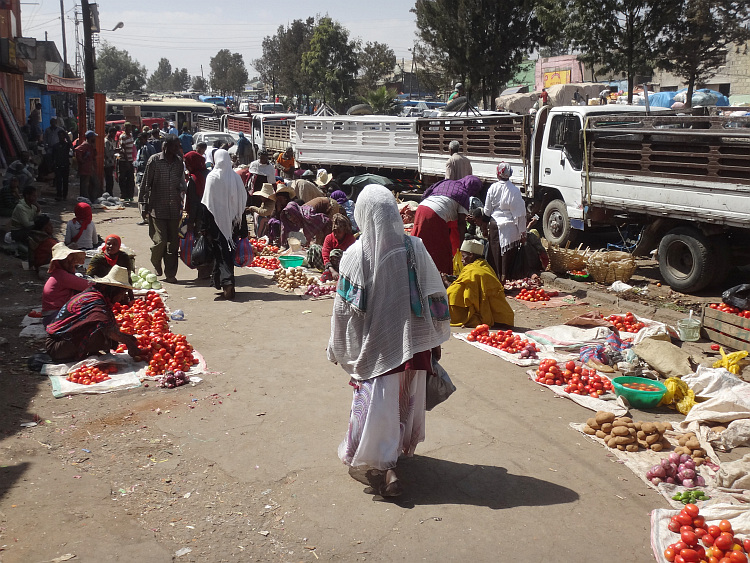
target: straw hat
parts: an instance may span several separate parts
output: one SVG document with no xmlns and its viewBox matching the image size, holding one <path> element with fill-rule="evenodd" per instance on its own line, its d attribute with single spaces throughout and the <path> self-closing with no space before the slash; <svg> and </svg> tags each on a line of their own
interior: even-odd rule
<svg viewBox="0 0 750 563">
<path fill-rule="evenodd" d="M 284 185 L 280 185 L 282 186 L 279 186 L 275 193 L 277 194 L 277 195 L 281 193 L 285 193 L 289 194 L 290 198 L 294 198 L 298 196 L 297 195 L 295 189 L 289 186 Z"/>
<path fill-rule="evenodd" d="M 264 183 L 261 189 L 257 191 L 253 192 L 253 195 L 257 195 L 266 199 L 270 200 L 275 201 L 276 197 L 273 185 L 269 183 Z"/>
<path fill-rule="evenodd" d="M 129 289 L 133 289 L 132 285 L 130 285 L 130 278 L 128 269 L 115 264 L 106 276 L 99 278 L 97 277 L 93 279 L 95 283 L 119 287 Z"/>
<path fill-rule="evenodd" d="M 460 248 L 461 251 L 470 253 L 481 256 L 484 255 L 484 248 L 483 244 L 479 241 L 475 240 L 465 240 L 462 244 Z"/>
<path fill-rule="evenodd" d="M 72 255 L 78 255 L 85 258 L 85 251 L 81 250 L 75 250 L 68 247 L 61 241 L 53 246 L 52 251 L 52 257 L 51 261 L 63 260 Z"/>
<path fill-rule="evenodd" d="M 332 179 L 332 175 L 325 170 L 324 169 L 320 169 L 317 176 L 316 183 L 319 186 L 324 186 L 328 184 Z"/>
</svg>

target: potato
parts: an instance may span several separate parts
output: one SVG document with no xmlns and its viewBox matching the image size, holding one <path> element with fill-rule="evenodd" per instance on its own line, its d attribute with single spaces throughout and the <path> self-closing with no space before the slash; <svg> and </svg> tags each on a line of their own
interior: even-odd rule
<svg viewBox="0 0 750 563">
<path fill-rule="evenodd" d="M 693 450 L 690 455 L 694 457 L 705 457 L 705 451 L 702 449 L 698 448 L 698 449 Z"/>
<path fill-rule="evenodd" d="M 632 418 L 628 417 L 620 417 L 616 420 L 619 420 L 628 423 L 633 423 L 633 422 Z"/>
<path fill-rule="evenodd" d="M 635 428 L 628 428 L 629 434 L 634 437 L 637 435 L 637 432 Z"/>
<path fill-rule="evenodd" d="M 626 446 L 622 445 L 617 445 L 616 448 L 621 451 L 625 451 L 626 450 Z"/>
<path fill-rule="evenodd" d="M 612 423 L 613 425 L 613 427 L 621 427 L 628 428 L 628 423 L 623 421 L 617 420 L 616 420 Z"/>
<path fill-rule="evenodd" d="M 612 430 L 612 434 L 616 436 L 628 436 L 629 434 L 629 429 L 625 426 L 615 426 Z"/>
<path fill-rule="evenodd" d="M 607 442 L 607 446 L 611 448 L 613 448 L 617 446 L 616 439 L 618 437 L 612 436 Z"/>
<path fill-rule="evenodd" d="M 700 448 L 700 442 L 696 439 L 694 438 L 685 443 L 685 447 L 689 448 L 691 450 L 695 450 Z"/>
<path fill-rule="evenodd" d="M 693 460 L 696 466 L 699 466 L 705 463 L 705 458 L 701 457 L 694 457 Z"/>
<path fill-rule="evenodd" d="M 615 443 L 619 445 L 625 445 L 635 443 L 636 439 L 630 436 L 619 436 L 615 438 Z"/>
<path fill-rule="evenodd" d="M 585 427 L 584 425 L 583 432 L 586 434 L 590 435 L 594 435 L 596 434 L 596 430 L 593 429 L 587 425 Z"/>
<path fill-rule="evenodd" d="M 645 438 L 646 442 L 650 445 L 661 441 L 662 437 L 658 434 L 653 434 L 649 435 Z"/>
<path fill-rule="evenodd" d="M 642 426 L 643 422 L 639 421 L 635 421 L 637 422 L 634 422 L 634 426 L 637 431 L 642 431 Z"/>
<path fill-rule="evenodd" d="M 649 445 L 645 440 L 641 439 L 637 439 L 637 443 L 647 449 L 649 448 Z"/>
<path fill-rule="evenodd" d="M 631 452 L 635 452 L 639 451 L 639 446 L 636 444 L 630 444 L 626 446 L 626 451 Z"/>
<path fill-rule="evenodd" d="M 652 434 L 656 432 L 656 427 L 653 423 L 649 422 L 644 422 L 641 427 L 643 431 L 647 434 Z"/>
<path fill-rule="evenodd" d="M 686 435 L 682 435 L 678 437 L 678 443 L 680 447 L 685 446 L 685 445 L 688 440 L 687 436 Z"/>
<path fill-rule="evenodd" d="M 600 429 L 600 425 L 597 422 L 595 418 L 589 418 L 586 422 L 587 425 L 591 428 L 595 430 L 596 430 Z"/>
<path fill-rule="evenodd" d="M 711 432 L 712 431 L 716 433 L 719 434 L 725 431 L 726 431 L 727 428 L 724 426 L 722 426 L 718 425 L 720 426 L 715 426 L 711 428 Z"/>
<path fill-rule="evenodd" d="M 665 432 L 666 428 L 664 424 L 660 422 L 655 422 L 654 424 L 655 428 L 655 432 L 659 432 L 657 433 L 662 434 Z"/>
<path fill-rule="evenodd" d="M 601 430 L 608 434 L 611 433 L 612 429 L 613 428 L 612 423 L 602 423 L 601 426 Z"/>
<path fill-rule="evenodd" d="M 607 434 L 600 430 L 597 430 L 596 432 L 596 436 L 601 439 L 604 439 L 607 435 Z"/>
<path fill-rule="evenodd" d="M 672 431 L 673 429 L 673 427 L 671 423 L 669 422 L 665 422 L 661 424 L 663 424 L 665 428 L 665 432 L 667 430 Z"/>
<path fill-rule="evenodd" d="M 595 418 L 598 424 L 608 423 L 612 423 L 615 419 L 615 415 L 612 413 L 604 411 L 597 411 Z"/>
<path fill-rule="evenodd" d="M 639 430 L 636 435 L 639 440 L 644 440 L 645 442 L 646 434 L 643 430 Z"/>
<path fill-rule="evenodd" d="M 651 445 L 650 448 L 652 451 L 657 452 L 661 451 L 663 448 L 664 447 L 661 442 L 658 442 Z"/>
</svg>

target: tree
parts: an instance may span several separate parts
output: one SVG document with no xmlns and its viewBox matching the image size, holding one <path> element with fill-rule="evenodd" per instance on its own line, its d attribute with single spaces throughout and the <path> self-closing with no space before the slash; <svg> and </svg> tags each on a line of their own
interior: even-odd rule
<svg viewBox="0 0 750 563">
<path fill-rule="evenodd" d="M 724 0 L 674 0 L 670 10 L 668 23 L 663 27 L 657 43 L 658 47 L 656 66 L 683 78 L 687 83 L 686 106 L 690 106 L 695 85 L 702 83 L 716 74 L 718 68 L 725 64 L 728 48 L 733 44 L 739 44 L 750 38 L 750 31 L 746 26 L 750 11 L 746 1 Z"/>
<path fill-rule="evenodd" d="M 268 36 L 263 39 L 262 46 L 262 57 L 253 61 L 254 68 L 259 72 L 261 80 L 268 86 L 270 86 L 273 95 L 275 98 L 278 80 L 281 75 L 280 36 L 283 32 L 283 26 L 280 26 L 276 36 Z"/>
<path fill-rule="evenodd" d="M 377 42 L 367 42 L 357 56 L 360 69 L 360 76 L 359 78 L 361 91 L 366 92 L 374 89 L 379 81 L 393 73 L 396 62 L 396 58 L 393 50 L 385 44 Z"/>
<path fill-rule="evenodd" d="M 147 90 L 153 92 L 164 92 L 173 90 L 172 81 L 172 69 L 171 64 L 167 58 L 161 58 L 156 69 L 149 78 L 147 84 Z"/>
<path fill-rule="evenodd" d="M 209 87 L 208 81 L 201 76 L 194 76 L 191 85 L 192 90 L 199 92 L 206 92 Z"/>
<path fill-rule="evenodd" d="M 127 82 L 128 90 L 140 90 L 146 82 L 146 68 L 133 59 L 126 50 L 120 50 L 104 41 L 98 49 L 97 60 L 97 67 L 95 71 L 95 82 L 98 90 L 105 92 L 118 90 L 123 82 Z"/>
<path fill-rule="evenodd" d="M 664 1 L 648 0 L 602 0 L 594 2 L 590 0 L 560 0 L 559 6 L 548 13 L 557 13 L 557 18 L 552 18 L 545 22 L 545 29 L 555 27 L 562 30 L 570 40 L 573 48 L 580 51 L 579 60 L 591 66 L 599 64 L 605 72 L 624 72 L 628 79 L 628 102 L 632 103 L 633 89 L 636 75 L 650 74 L 652 69 L 657 35 L 666 18 L 667 10 L 663 10 Z"/>
<path fill-rule="evenodd" d="M 385 85 L 378 88 L 367 93 L 363 96 L 363 100 L 372 108 L 374 114 L 385 115 L 397 115 L 400 109 L 400 105 L 396 99 L 397 91 L 387 89 Z"/>
<path fill-rule="evenodd" d="M 470 98 L 474 91 L 480 92 L 486 107 L 494 106 L 494 95 L 498 93 L 499 87 L 512 78 L 526 55 L 544 43 L 540 22 L 535 14 L 535 3 L 531 0 L 507 0 L 503 2 L 488 2 L 484 0 L 418 0 L 412 11 L 416 14 L 417 35 L 427 46 L 422 50 L 430 58 L 439 62 L 448 75 L 463 83 Z"/>
<path fill-rule="evenodd" d="M 133 74 L 130 74 L 123 79 L 117 87 L 116 90 L 119 92 L 136 92 L 141 90 L 143 86 L 143 81 L 142 77 L 137 76 Z"/>
<path fill-rule="evenodd" d="M 179 92 L 187 90 L 190 84 L 190 76 L 186 68 L 180 69 L 175 69 L 172 76 L 172 88 L 174 91 Z"/>
<path fill-rule="evenodd" d="M 218 52 L 216 56 L 211 58 L 210 63 L 211 70 L 210 77 L 211 87 L 223 94 L 230 92 L 239 92 L 243 90 L 248 78 L 248 73 L 244 63 L 243 56 L 239 53 L 232 53 L 227 49 L 223 49 Z"/>
<path fill-rule="evenodd" d="M 342 109 L 352 98 L 352 93 L 358 68 L 356 53 L 357 43 L 349 40 L 349 33 L 341 24 L 328 17 L 320 19 L 313 32 L 308 50 L 302 55 L 302 61 L 301 70 L 310 78 L 312 90 L 322 97 L 323 101 Z"/>
</svg>

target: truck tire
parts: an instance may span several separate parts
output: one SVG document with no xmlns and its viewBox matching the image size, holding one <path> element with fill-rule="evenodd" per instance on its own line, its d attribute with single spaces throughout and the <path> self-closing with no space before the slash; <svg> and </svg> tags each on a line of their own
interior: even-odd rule
<svg viewBox="0 0 750 563">
<path fill-rule="evenodd" d="M 721 286 L 729 276 L 733 269 L 732 254 L 728 239 L 725 235 L 713 235 L 708 238 L 711 245 L 711 251 L 714 262 L 714 273 L 711 282 L 712 286 Z"/>
<path fill-rule="evenodd" d="M 709 285 L 713 279 L 715 262 L 712 255 L 712 247 L 707 237 L 696 229 L 688 227 L 678 227 L 668 232 L 660 241 L 658 252 L 659 266 L 661 274 L 665 282 L 674 290 L 687 293 L 699 291 Z"/>
<path fill-rule="evenodd" d="M 351 107 L 347 110 L 347 115 L 372 115 L 373 111 L 372 107 L 368 104 L 358 104 Z"/>
<path fill-rule="evenodd" d="M 467 102 L 467 96 L 461 96 L 452 100 L 445 105 L 440 111 L 449 112 L 458 111 L 464 108 Z"/>
<path fill-rule="evenodd" d="M 570 221 L 564 201 L 556 199 L 549 202 L 545 208 L 543 215 L 543 233 L 548 242 L 555 245 L 562 246 L 571 238 L 571 228 Z"/>
</svg>

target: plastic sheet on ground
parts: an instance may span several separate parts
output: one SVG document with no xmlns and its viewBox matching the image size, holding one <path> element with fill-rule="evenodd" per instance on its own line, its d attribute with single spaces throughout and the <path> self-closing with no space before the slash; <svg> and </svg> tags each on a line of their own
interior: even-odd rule
<svg viewBox="0 0 750 563">
<path fill-rule="evenodd" d="M 603 343 L 612 331 L 607 327 L 580 328 L 566 325 L 557 325 L 535 330 L 531 330 L 526 332 L 525 336 L 534 340 L 545 347 L 552 347 L 555 349 L 568 349 L 578 351 L 583 345 L 593 345 Z"/>
<path fill-rule="evenodd" d="M 48 376 L 52 384 L 52 390 L 54 398 L 83 394 L 100 394 L 139 387 L 142 380 L 154 380 L 155 378 L 146 376 L 147 362 L 136 362 L 126 353 L 121 354 L 110 353 L 102 356 L 92 357 L 75 363 L 47 364 L 42 368 L 41 373 Z M 69 372 L 85 364 L 97 364 L 100 363 L 117 364 L 118 372 L 109 375 L 111 379 L 100 383 L 89 385 L 82 385 L 71 382 L 66 379 Z M 191 383 L 198 383 L 202 381 L 198 375 L 206 372 L 205 359 L 196 351 L 192 352 L 199 361 L 188 370 Z"/>
<path fill-rule="evenodd" d="M 47 335 L 45 327 L 43 326 L 41 317 L 32 317 L 27 314 L 22 320 L 20 324 L 22 328 L 19 336 L 23 338 L 29 338 L 37 340 L 45 339 Z M 32 310 L 34 313 L 41 313 L 41 306 Z"/>
<path fill-rule="evenodd" d="M 720 521 L 725 519 L 730 521 L 735 535 L 744 536 L 750 535 L 750 506 L 742 506 L 730 504 L 716 504 L 711 506 L 701 507 L 700 514 L 705 518 L 707 525 L 717 525 Z M 676 515 L 680 510 L 657 509 L 651 512 L 651 545 L 656 561 L 665 561 L 663 554 L 665 549 L 671 544 L 679 540 L 679 535 L 669 531 L 667 527 L 672 516 Z"/>
<path fill-rule="evenodd" d="M 532 381 L 549 389 L 559 396 L 567 398 L 589 410 L 610 412 L 618 416 L 623 416 L 628 412 L 628 408 L 623 402 L 621 398 L 612 393 L 608 393 L 598 398 L 591 397 L 590 395 L 581 395 L 564 392 L 564 386 L 552 385 L 546 385 L 535 380 L 535 373 L 532 369 L 526 373 Z M 606 375 L 599 373 L 600 376 L 609 378 Z"/>
<path fill-rule="evenodd" d="M 585 302 L 578 299 L 571 295 L 565 295 L 563 296 L 553 297 L 548 301 L 540 301 L 534 302 L 522 300 L 514 299 L 515 302 L 520 303 L 531 309 L 535 309 L 556 308 L 566 306 L 578 305 L 585 304 Z"/>
<path fill-rule="evenodd" d="M 268 278 L 272 278 L 274 274 L 274 271 L 263 268 L 257 267 L 251 267 L 249 266 L 244 269 L 247 269 L 254 273 Z"/>
<path fill-rule="evenodd" d="M 454 337 L 471 345 L 479 349 L 489 353 L 509 362 L 519 366 L 527 366 L 538 365 L 543 358 L 553 358 L 558 360 L 559 356 L 553 354 L 554 350 L 551 346 L 539 345 L 538 359 L 526 359 L 522 358 L 517 354 L 511 354 L 494 347 L 477 342 L 471 342 L 467 340 L 468 333 L 454 333 Z M 527 335 L 521 333 L 514 333 L 512 334 L 524 337 Z"/>
</svg>

